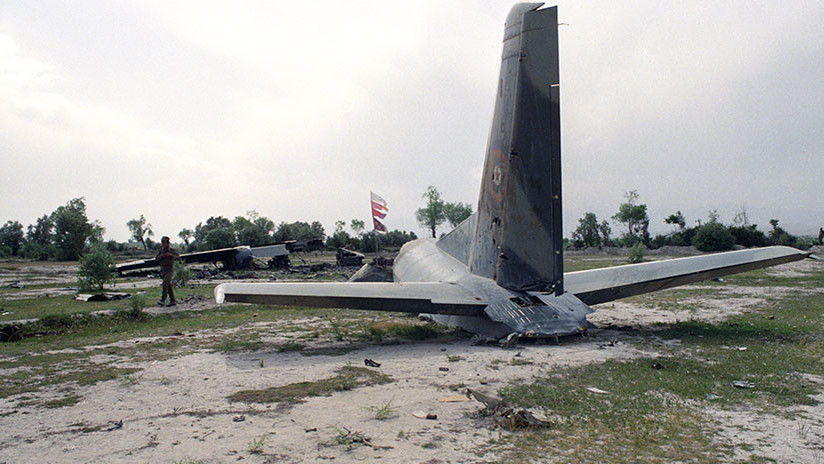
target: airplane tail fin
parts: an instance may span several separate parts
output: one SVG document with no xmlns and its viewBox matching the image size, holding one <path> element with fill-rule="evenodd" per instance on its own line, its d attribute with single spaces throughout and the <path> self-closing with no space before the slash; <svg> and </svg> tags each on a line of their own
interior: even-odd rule
<svg viewBox="0 0 824 464">
<path fill-rule="evenodd" d="M 469 250 L 469 268 L 472 273 L 493 279 L 500 285 L 511 290 L 552 291 L 559 295 L 563 293 L 559 82 L 557 22 L 557 7 L 538 10 L 542 3 L 515 4 L 506 20 L 501 69 L 493 119 L 489 137 L 478 207 L 474 239 Z"/>
</svg>

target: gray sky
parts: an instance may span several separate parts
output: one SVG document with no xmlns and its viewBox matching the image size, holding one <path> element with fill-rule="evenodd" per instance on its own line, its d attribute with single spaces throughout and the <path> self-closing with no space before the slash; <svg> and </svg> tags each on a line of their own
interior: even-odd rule
<svg viewBox="0 0 824 464">
<path fill-rule="evenodd" d="M 17 220 L 26 225 L 74 197 L 85 196 L 90 217 L 102 221 L 108 238 L 128 239 L 125 222 L 144 213 L 158 235 L 171 235 L 217 214 L 232 218 L 253 209 L 275 221 L 320 220 L 330 232 L 336 219 L 369 219 L 369 190 L 381 194 L 389 203 L 388 227 L 424 232 L 413 220 L 425 188 L 433 183 L 449 201 L 476 203 L 499 66 L 503 23 L 511 2 L 230 2 L 6 1 L 0 9 L 0 221 Z M 667 232 L 662 217 L 681 209 L 690 223 L 715 208 L 728 223 L 743 204 L 763 231 L 775 216 L 793 233 L 814 233 L 824 222 L 824 168 L 824 5 L 821 1 L 751 2 L 717 1 L 560 2 L 560 37 L 565 229 L 567 235 L 585 211 L 611 217 L 626 190 L 636 189 L 649 207 L 653 232 Z"/>
</svg>

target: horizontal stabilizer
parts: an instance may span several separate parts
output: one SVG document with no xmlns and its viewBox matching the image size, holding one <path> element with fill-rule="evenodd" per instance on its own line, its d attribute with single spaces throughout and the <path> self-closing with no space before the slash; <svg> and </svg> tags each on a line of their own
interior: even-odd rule
<svg viewBox="0 0 824 464">
<path fill-rule="evenodd" d="M 806 258 L 809 254 L 791 247 L 774 246 L 769 247 L 728 252 L 693 257 L 681 258 L 645 263 L 566 273 L 565 278 L 566 291 L 573 294 L 586 304 L 591 305 L 610 301 L 728 275 L 799 260 Z"/>
<path fill-rule="evenodd" d="M 287 283 L 226 283 L 218 285 L 215 289 L 215 296 L 218 303 L 231 302 L 355 309 L 476 316 L 483 316 L 486 303 L 455 284 L 434 282 L 418 283 L 387 283 L 383 282 L 341 283 L 314 283 L 291 282 Z"/>
</svg>

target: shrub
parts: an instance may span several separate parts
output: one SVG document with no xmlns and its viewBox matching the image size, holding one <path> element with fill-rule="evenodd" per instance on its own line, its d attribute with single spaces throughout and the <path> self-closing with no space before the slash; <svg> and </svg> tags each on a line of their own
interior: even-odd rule
<svg viewBox="0 0 824 464">
<path fill-rule="evenodd" d="M 175 260 L 174 265 L 174 278 L 175 282 L 181 286 L 185 286 L 193 277 L 193 272 L 185 264 L 182 260 Z"/>
<path fill-rule="evenodd" d="M 634 245 L 629 249 L 628 262 L 631 263 L 638 263 L 642 262 L 645 254 L 646 248 L 643 244 L 639 242 Z"/>
<path fill-rule="evenodd" d="M 145 295 L 133 295 L 130 300 L 130 307 L 126 315 L 132 320 L 139 320 L 143 319 L 145 315 L 143 311 L 147 305 L 147 303 Z"/>
<path fill-rule="evenodd" d="M 757 229 L 757 227 L 754 223 L 753 225 L 743 226 L 730 226 L 728 229 L 733 236 L 736 244 L 746 247 L 762 247 L 767 245 L 767 238 L 765 234 Z"/>
<path fill-rule="evenodd" d="M 96 288 L 102 290 L 106 283 L 114 281 L 114 269 L 115 261 L 113 256 L 102 243 L 96 243 L 90 247 L 90 250 L 79 259 L 78 284 L 82 290 L 90 290 Z"/>
<path fill-rule="evenodd" d="M 735 238 L 731 232 L 722 224 L 717 222 L 710 222 L 698 227 L 692 240 L 693 246 L 702 251 L 720 251 L 732 249 L 735 243 Z"/>
</svg>

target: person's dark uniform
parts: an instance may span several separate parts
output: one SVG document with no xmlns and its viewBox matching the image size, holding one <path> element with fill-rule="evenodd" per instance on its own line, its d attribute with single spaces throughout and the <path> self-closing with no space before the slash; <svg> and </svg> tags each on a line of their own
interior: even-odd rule
<svg viewBox="0 0 824 464">
<path fill-rule="evenodd" d="M 168 293 L 170 301 L 169 306 L 177 305 L 174 293 L 172 281 L 174 274 L 174 260 L 180 257 L 176 251 L 170 247 L 170 239 L 164 236 L 161 241 L 162 247 L 160 251 L 155 258 L 161 268 L 162 286 L 162 295 L 158 305 L 164 305 Z"/>
<path fill-rule="evenodd" d="M 820 228 L 819 230 L 818 239 L 819 245 L 820 245 L 824 244 L 824 228 Z"/>
</svg>

